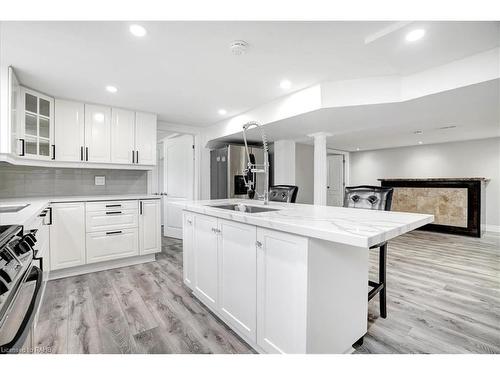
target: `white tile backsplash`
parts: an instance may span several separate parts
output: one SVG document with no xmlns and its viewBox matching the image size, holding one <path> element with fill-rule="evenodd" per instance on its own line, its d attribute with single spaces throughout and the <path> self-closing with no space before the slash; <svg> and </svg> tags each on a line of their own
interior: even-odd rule
<svg viewBox="0 0 500 375">
<path fill-rule="evenodd" d="M 0 198 L 32 197 L 39 196 L 59 196 L 125 194 L 143 194 L 147 192 L 147 171 L 123 170 L 83 169 L 61 168 L 51 168 L 16 166 L 5 163 L 0 163 Z M 95 176 L 105 176 L 106 185 L 95 186 Z"/>
</svg>

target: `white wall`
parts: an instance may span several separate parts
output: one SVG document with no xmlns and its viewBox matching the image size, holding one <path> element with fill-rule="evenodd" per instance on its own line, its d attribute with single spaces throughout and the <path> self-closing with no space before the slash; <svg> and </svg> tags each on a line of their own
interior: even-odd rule
<svg viewBox="0 0 500 375">
<path fill-rule="evenodd" d="M 295 178 L 296 184 L 299 188 L 297 199 L 297 203 L 313 204 L 314 196 L 314 147 L 310 145 L 296 143 L 295 150 L 295 157 L 296 161 L 295 166 Z"/>
<path fill-rule="evenodd" d="M 500 138 L 488 139 L 427 145 L 350 153 L 350 185 L 368 184 L 379 185 L 378 178 L 415 178 L 438 177 L 484 177 L 492 179 L 486 186 L 486 203 L 483 207 L 486 211 L 486 220 L 487 230 L 500 230 Z"/>
<path fill-rule="evenodd" d="M 296 185 L 296 148 L 295 141 L 291 140 L 279 140 L 274 142 L 274 167 L 273 165 L 274 177 L 273 184 L 276 185 L 282 184 L 289 185 Z"/>
</svg>

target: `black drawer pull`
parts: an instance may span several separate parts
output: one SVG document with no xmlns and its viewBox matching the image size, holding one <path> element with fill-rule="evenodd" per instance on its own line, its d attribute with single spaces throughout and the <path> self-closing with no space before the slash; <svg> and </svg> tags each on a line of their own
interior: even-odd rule
<svg viewBox="0 0 500 375">
<path fill-rule="evenodd" d="M 106 235 L 120 234 L 123 232 L 121 231 L 113 231 L 109 232 L 106 232 Z"/>
<path fill-rule="evenodd" d="M 121 204 L 113 204 L 109 205 L 106 205 L 107 208 L 114 207 L 121 207 Z"/>
<path fill-rule="evenodd" d="M 111 212 L 106 212 L 106 215 L 117 214 L 122 214 L 122 211 L 109 211 Z"/>
</svg>

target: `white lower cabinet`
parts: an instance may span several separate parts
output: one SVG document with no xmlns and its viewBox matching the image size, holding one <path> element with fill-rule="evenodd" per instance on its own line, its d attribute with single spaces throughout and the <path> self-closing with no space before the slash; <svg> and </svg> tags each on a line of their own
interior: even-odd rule
<svg viewBox="0 0 500 375">
<path fill-rule="evenodd" d="M 183 278 L 184 282 L 189 288 L 194 289 L 194 275 L 195 277 L 194 265 L 194 215 L 188 212 L 184 211 L 183 214 L 183 228 L 182 226 L 183 234 Z"/>
<path fill-rule="evenodd" d="M 87 264 L 105 261 L 139 255 L 138 232 L 137 228 L 130 229 L 116 230 L 87 233 L 86 239 L 87 241 L 87 255 L 86 260 Z"/>
<path fill-rule="evenodd" d="M 110 209 L 103 211 L 89 211 L 87 208 L 86 217 L 86 222 L 87 232 L 132 228 L 137 228 L 139 220 L 138 215 L 138 210 L 136 209 L 120 210 Z"/>
<path fill-rule="evenodd" d="M 306 238 L 282 232 L 258 228 L 257 233 L 258 248 L 257 253 L 257 327 L 258 332 L 257 341 L 258 345 L 269 353 L 306 353 L 307 305 L 307 265 L 308 243 Z"/>
<path fill-rule="evenodd" d="M 51 270 L 61 270 L 67 268 L 134 257 L 144 256 L 140 259 L 151 259 L 150 255 L 161 251 L 160 199 L 139 200 L 59 203 L 52 204 L 53 210 L 53 224 L 50 228 L 50 260 Z M 91 272 L 93 267 L 78 267 L 70 271 L 73 274 Z M 117 262 L 110 262 L 98 267 L 104 268 L 116 266 Z M 57 273 L 60 277 L 65 271 Z"/>
<path fill-rule="evenodd" d="M 52 224 L 50 227 L 50 265 L 51 270 L 56 270 L 85 264 L 85 204 L 82 202 L 74 203 L 61 203 L 52 205 Z"/>
<path fill-rule="evenodd" d="M 219 311 L 229 325 L 252 342 L 255 343 L 257 338 L 256 333 L 257 318 L 256 301 L 257 276 L 256 263 L 257 259 L 255 242 L 257 229 L 253 226 L 225 220 L 219 220 L 219 246 L 218 250 L 219 260 Z"/>
<path fill-rule="evenodd" d="M 160 217 L 161 213 L 160 200 L 143 200 L 139 202 L 139 249 L 141 255 L 155 253 L 161 251 L 161 221 Z"/>
<path fill-rule="evenodd" d="M 195 215 L 194 228 L 194 286 L 193 290 L 196 296 L 208 306 L 217 310 L 218 298 L 218 218 L 202 215 Z"/>
<path fill-rule="evenodd" d="M 250 344 L 262 352 L 273 353 L 306 353 L 307 305 L 307 277 L 308 239 L 303 237 L 200 214 L 184 212 L 183 239 L 184 283 L 192 289 L 194 294 L 246 340 Z"/>
</svg>

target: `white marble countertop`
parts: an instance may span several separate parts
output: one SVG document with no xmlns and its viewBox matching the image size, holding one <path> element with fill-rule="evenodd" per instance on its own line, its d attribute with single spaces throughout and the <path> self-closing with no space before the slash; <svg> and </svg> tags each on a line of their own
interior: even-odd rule
<svg viewBox="0 0 500 375">
<path fill-rule="evenodd" d="M 44 197 L 11 198 L 7 199 L 0 199 L 0 206 L 9 205 L 22 205 L 29 204 L 26 208 L 14 213 L 0 213 L 0 225 L 25 225 L 32 220 L 44 209 L 51 203 L 78 202 L 105 201 L 135 200 L 160 199 L 161 197 L 157 195 L 139 194 L 130 194 L 128 195 L 105 195 L 83 196 L 66 196 Z"/>
<path fill-rule="evenodd" d="M 249 205 L 262 205 L 263 202 L 255 200 L 231 199 L 223 200 L 214 200 L 179 202 L 174 203 L 185 210 L 277 230 L 304 236 L 361 247 L 368 247 L 391 239 L 427 224 L 433 222 L 435 216 L 423 214 L 348 208 L 315 205 L 297 204 L 287 204 L 271 202 L 268 207 L 280 209 L 276 211 L 253 213 L 248 213 L 211 207 L 211 205 L 241 203 Z"/>
</svg>

